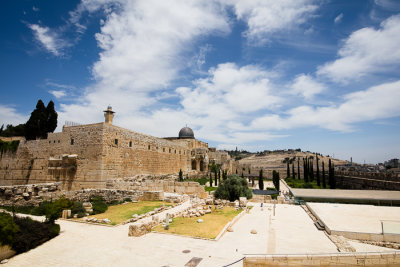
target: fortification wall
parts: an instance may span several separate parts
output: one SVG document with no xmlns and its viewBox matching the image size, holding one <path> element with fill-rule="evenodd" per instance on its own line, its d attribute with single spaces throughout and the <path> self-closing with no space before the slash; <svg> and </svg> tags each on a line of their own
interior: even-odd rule
<svg viewBox="0 0 400 267">
<path fill-rule="evenodd" d="M 190 150 L 182 143 L 178 143 L 135 132 L 105 123 L 63 127 L 63 131 L 59 133 L 50 133 L 47 139 L 25 141 L 21 141 L 15 153 L 9 152 L 2 154 L 0 162 L 0 185 L 14 185 L 55 182 L 61 182 L 61 188 L 68 190 L 75 190 L 85 188 L 105 188 L 107 179 L 126 177 L 131 177 L 138 174 L 177 174 L 181 168 L 185 172 L 189 171 L 190 161 Z"/>
<path fill-rule="evenodd" d="M 20 142 L 18 149 L 15 153 L 6 153 L 2 155 L 0 162 L 0 185 L 11 185 L 41 183 L 53 182 L 60 181 L 62 187 L 67 189 L 80 188 L 88 186 L 96 186 L 99 184 L 105 185 L 105 181 L 101 180 L 101 164 L 103 127 L 103 123 L 80 126 L 64 127 L 62 132 L 58 133 L 49 133 L 48 138 L 44 139 L 25 141 Z"/>
<path fill-rule="evenodd" d="M 181 168 L 185 173 L 188 169 L 190 158 L 190 151 L 185 146 L 163 139 L 130 131 L 113 125 L 105 125 L 103 140 L 104 144 L 103 149 L 103 164 L 102 162 L 103 177 L 108 179 L 112 178 L 131 177 L 138 174 L 165 174 L 178 173 Z"/>
</svg>

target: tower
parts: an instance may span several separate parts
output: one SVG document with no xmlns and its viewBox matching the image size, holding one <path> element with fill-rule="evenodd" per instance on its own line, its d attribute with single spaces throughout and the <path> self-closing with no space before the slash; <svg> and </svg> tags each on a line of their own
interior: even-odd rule
<svg viewBox="0 0 400 267">
<path fill-rule="evenodd" d="M 108 105 L 107 110 L 103 111 L 104 112 L 105 122 L 105 123 L 112 124 L 113 119 L 114 115 L 114 113 L 116 112 L 112 111 L 112 107 Z"/>
</svg>

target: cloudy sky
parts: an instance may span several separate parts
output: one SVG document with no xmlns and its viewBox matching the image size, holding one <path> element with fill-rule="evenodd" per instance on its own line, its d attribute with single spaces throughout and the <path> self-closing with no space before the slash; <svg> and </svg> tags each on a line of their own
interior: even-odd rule
<svg viewBox="0 0 400 267">
<path fill-rule="evenodd" d="M 104 121 L 102 111 L 110 104 L 116 112 L 114 124 L 133 130 L 161 137 L 176 136 L 180 128 L 187 125 L 193 129 L 197 138 L 221 149 L 246 149 L 252 151 L 271 149 L 300 148 L 358 162 L 377 163 L 400 155 L 400 1 L 392 0 L 334 0 L 214 0 L 204 1 L 100 0 L 64 1 L 2 0 L 0 4 L 0 124 L 16 124 L 26 122 L 38 99 L 54 101 L 59 115 L 59 131 L 66 120 L 85 124 Z"/>
</svg>

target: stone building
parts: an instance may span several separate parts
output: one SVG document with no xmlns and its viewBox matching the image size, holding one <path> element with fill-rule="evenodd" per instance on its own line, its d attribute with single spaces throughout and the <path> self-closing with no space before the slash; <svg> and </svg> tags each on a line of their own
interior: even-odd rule
<svg viewBox="0 0 400 267">
<path fill-rule="evenodd" d="M 231 160 L 228 153 L 209 148 L 207 143 L 195 139 L 192 129 L 185 127 L 180 130 L 178 137 L 159 138 L 125 129 L 112 124 L 114 112 L 110 106 L 104 112 L 105 122 L 92 124 L 81 125 L 67 124 L 63 126 L 62 132 L 48 134 L 48 138 L 27 141 L 21 140 L 16 152 L 6 152 L 1 155 L 0 166 L 0 185 L 12 185 L 53 182 L 57 181 L 61 182 L 65 189 L 98 188 L 105 188 L 107 180 L 117 178 L 130 177 L 140 174 L 160 175 L 165 174 L 176 174 L 181 170 L 186 174 L 192 175 L 207 174 L 209 163 L 214 162 L 231 172 Z"/>
</svg>

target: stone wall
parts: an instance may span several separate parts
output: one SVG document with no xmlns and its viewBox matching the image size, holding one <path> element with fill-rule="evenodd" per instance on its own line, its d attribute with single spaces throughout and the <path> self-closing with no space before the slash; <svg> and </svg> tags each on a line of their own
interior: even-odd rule
<svg viewBox="0 0 400 267">
<path fill-rule="evenodd" d="M 163 191 L 130 190 L 110 189 L 86 189 L 70 191 L 61 190 L 61 183 L 47 183 L 45 184 L 19 185 L 15 186 L 0 186 L 0 205 L 11 206 L 11 205 L 22 206 L 28 206 L 30 205 L 37 206 L 45 200 L 54 200 L 62 196 L 76 201 L 85 202 L 89 201 L 94 196 L 100 196 L 104 198 L 106 202 L 121 201 L 127 198 L 134 200 L 162 200 L 164 197 Z"/>
<path fill-rule="evenodd" d="M 243 261 L 243 266 L 246 267 L 279 266 L 400 266 L 400 252 L 378 252 L 376 253 L 351 253 L 347 254 L 343 253 L 339 254 L 325 254 L 291 255 L 276 255 L 254 256 L 246 256 Z"/>
<path fill-rule="evenodd" d="M 335 174 L 336 184 L 337 182 L 337 187 L 343 189 L 354 189 L 377 190 L 400 190 L 400 181 L 394 181 L 377 179 L 369 178 L 354 177 L 346 176 L 336 176 Z"/>
<path fill-rule="evenodd" d="M 129 178 L 112 179 L 107 181 L 107 188 L 112 189 L 121 189 L 139 191 L 158 191 L 181 194 L 196 195 L 203 198 L 208 195 L 205 191 L 204 187 L 197 182 L 179 182 L 170 178 L 174 176 L 164 176 L 165 179 L 160 179 L 159 180 L 160 176 L 150 176 L 139 175 Z M 150 179 L 156 177 L 158 179 Z"/>
<path fill-rule="evenodd" d="M 61 188 L 68 190 L 75 190 L 85 188 L 105 188 L 107 179 L 121 177 L 130 177 L 137 174 L 159 174 L 178 173 L 181 168 L 186 173 L 190 168 L 190 150 L 180 142 L 175 142 L 135 132 L 105 123 L 92 124 L 75 126 L 64 126 L 62 132 L 49 134 L 47 139 L 34 140 L 28 141 L 22 140 L 16 152 L 3 153 L 0 159 L 0 185 L 9 185 L 30 184 L 54 182 L 61 182 Z"/>
</svg>

